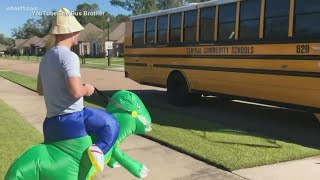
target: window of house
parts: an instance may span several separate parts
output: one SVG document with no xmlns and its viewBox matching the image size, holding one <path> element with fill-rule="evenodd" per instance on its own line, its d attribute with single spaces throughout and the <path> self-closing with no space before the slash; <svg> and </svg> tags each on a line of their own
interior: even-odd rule
<svg viewBox="0 0 320 180">
<path fill-rule="evenodd" d="M 157 29 L 158 27 L 157 34 L 158 32 L 157 39 L 158 37 L 157 42 L 158 43 L 162 44 L 167 43 L 167 39 L 168 23 L 168 15 L 163 15 L 165 16 L 159 16 L 158 19 L 158 25 Z"/>
<path fill-rule="evenodd" d="M 186 11 L 184 14 L 184 42 L 194 42 L 196 41 L 197 25 L 197 10 L 192 10 L 190 11 Z"/>
<path fill-rule="evenodd" d="M 171 14 L 170 17 L 170 42 L 180 42 L 181 40 L 181 31 L 182 13 L 174 13 L 176 14 Z"/>
<path fill-rule="evenodd" d="M 290 0 L 266 0 L 265 15 L 265 27 L 264 34 L 266 39 L 283 39 L 288 37 L 289 16 L 290 6 Z"/>
<path fill-rule="evenodd" d="M 155 17 L 151 17 L 153 18 L 147 18 L 146 27 L 147 25 L 146 30 L 146 42 L 147 44 L 151 44 L 154 43 L 155 39 Z"/>
<path fill-rule="evenodd" d="M 140 44 L 144 44 L 144 19 L 139 19 L 141 20 L 134 20 L 133 23 L 133 44 L 135 45 Z"/>
<path fill-rule="evenodd" d="M 204 8 L 200 10 L 200 41 L 203 42 L 209 42 L 214 41 L 214 37 L 215 19 L 215 8 L 217 7 L 207 7 L 209 8 Z"/>
<path fill-rule="evenodd" d="M 235 30 L 236 12 L 236 3 L 229 3 L 231 4 L 227 4 L 219 6 L 219 40 L 233 40 L 235 35 Z"/>
<path fill-rule="evenodd" d="M 319 21 L 320 17 L 320 1 L 318 0 L 295 0 L 295 9 L 294 32 L 294 36 L 300 38 L 319 38 L 320 36 L 320 25 Z"/>
<path fill-rule="evenodd" d="M 239 35 L 239 39 L 243 40 L 247 40 L 258 39 L 259 37 L 260 24 L 261 0 L 248 0 L 244 1 L 241 1 L 240 8 L 240 18 Z"/>
</svg>

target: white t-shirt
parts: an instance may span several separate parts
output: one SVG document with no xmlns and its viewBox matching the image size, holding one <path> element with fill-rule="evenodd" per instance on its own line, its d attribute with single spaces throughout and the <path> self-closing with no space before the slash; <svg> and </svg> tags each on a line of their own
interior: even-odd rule
<svg viewBox="0 0 320 180">
<path fill-rule="evenodd" d="M 81 77 L 80 72 L 80 65 L 79 58 L 76 54 L 66 47 L 62 46 L 56 46 L 48 50 L 41 62 L 39 68 L 39 73 L 41 80 L 45 102 L 47 110 L 47 118 L 53 117 L 59 115 L 76 112 L 83 110 L 83 98 L 77 99 L 73 98 L 69 93 L 67 85 L 67 78 L 72 77 Z"/>
</svg>

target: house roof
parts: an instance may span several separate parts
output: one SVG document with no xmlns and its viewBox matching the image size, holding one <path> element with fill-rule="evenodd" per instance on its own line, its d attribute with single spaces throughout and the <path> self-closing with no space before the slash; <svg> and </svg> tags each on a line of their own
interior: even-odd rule
<svg viewBox="0 0 320 180">
<path fill-rule="evenodd" d="M 14 48 L 15 49 L 22 49 L 20 48 L 31 47 L 29 46 L 33 44 L 34 45 L 35 45 L 42 39 L 37 36 L 34 36 L 30 38 L 26 40 L 25 39 L 22 43 L 22 40 L 16 39 L 15 42 L 17 42 Z"/>
<path fill-rule="evenodd" d="M 111 29 L 110 36 L 110 41 L 113 41 L 117 43 L 122 43 L 124 42 L 125 28 L 125 22 L 123 22 L 119 24 L 118 25 Z M 108 40 L 108 38 L 109 37 L 105 36 L 105 39 Z"/>
<path fill-rule="evenodd" d="M 13 48 L 16 49 L 20 48 L 20 47 L 24 42 L 28 40 L 29 39 L 15 39 L 15 44 Z"/>
<path fill-rule="evenodd" d="M 48 40 L 49 40 L 49 36 L 51 35 L 46 35 L 46 36 L 40 39 L 35 45 L 36 46 L 42 48 L 44 48 L 45 47 Z"/>
<path fill-rule="evenodd" d="M 90 41 L 99 40 L 103 38 L 105 32 L 104 31 L 93 24 L 92 23 L 88 23 L 88 24 L 84 26 L 84 30 L 81 31 L 79 37 L 78 36 L 78 41 L 82 42 L 86 42 Z"/>
<path fill-rule="evenodd" d="M 20 46 L 24 47 L 28 47 L 33 44 L 34 45 L 38 43 L 38 42 L 42 39 L 37 36 L 34 36 L 32 37 L 26 41 Z"/>
<path fill-rule="evenodd" d="M 8 46 L 6 46 L 2 44 L 0 44 L 0 52 L 8 51 L 7 50 Z"/>
</svg>

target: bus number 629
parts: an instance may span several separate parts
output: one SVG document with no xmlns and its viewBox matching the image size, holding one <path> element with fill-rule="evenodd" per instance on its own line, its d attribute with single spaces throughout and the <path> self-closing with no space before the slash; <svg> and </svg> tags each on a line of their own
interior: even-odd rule
<svg viewBox="0 0 320 180">
<path fill-rule="evenodd" d="M 304 54 L 309 53 L 310 49 L 310 46 L 308 45 L 297 45 L 296 48 L 296 52 L 299 54 Z"/>
</svg>

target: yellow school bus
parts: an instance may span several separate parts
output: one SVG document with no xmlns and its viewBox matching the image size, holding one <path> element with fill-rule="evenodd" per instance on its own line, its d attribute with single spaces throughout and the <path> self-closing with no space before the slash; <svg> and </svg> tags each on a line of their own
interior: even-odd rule
<svg viewBox="0 0 320 180">
<path fill-rule="evenodd" d="M 172 104 L 181 105 L 187 103 L 197 94 L 206 93 L 234 98 L 283 105 L 320 113 L 320 0 L 215 0 L 141 15 L 133 16 L 126 23 L 125 52 L 125 65 L 126 77 L 140 83 L 162 87 L 166 87 L 169 100 Z"/>
</svg>

